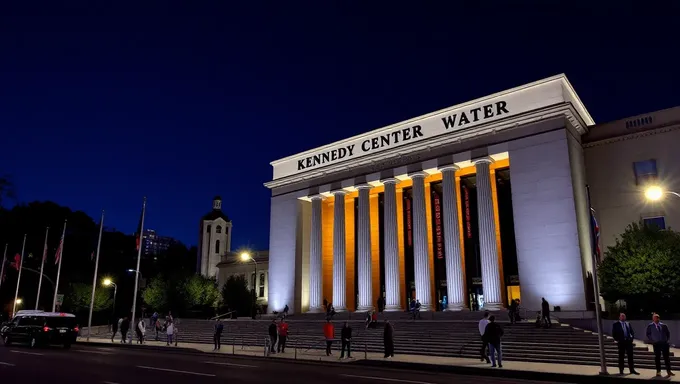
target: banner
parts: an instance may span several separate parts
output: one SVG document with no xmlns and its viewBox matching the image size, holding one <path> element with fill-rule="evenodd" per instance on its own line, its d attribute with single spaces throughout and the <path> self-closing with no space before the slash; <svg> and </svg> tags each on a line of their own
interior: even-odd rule
<svg viewBox="0 0 680 384">
<path fill-rule="evenodd" d="M 436 259 L 444 259 L 443 231 L 442 226 L 441 201 L 439 193 L 433 189 L 433 196 L 434 213 L 433 217 L 434 219 L 434 236 L 435 244 L 434 244 Z"/>
<path fill-rule="evenodd" d="M 405 202 L 405 210 L 406 224 L 407 240 L 407 244 L 408 248 L 413 246 L 412 227 L 412 214 L 411 199 L 406 197 Z"/>
<path fill-rule="evenodd" d="M 467 187 L 463 187 L 464 195 L 464 205 L 465 225 L 466 235 L 468 239 L 472 239 L 472 234 L 471 219 L 470 208 L 469 191 Z"/>
</svg>

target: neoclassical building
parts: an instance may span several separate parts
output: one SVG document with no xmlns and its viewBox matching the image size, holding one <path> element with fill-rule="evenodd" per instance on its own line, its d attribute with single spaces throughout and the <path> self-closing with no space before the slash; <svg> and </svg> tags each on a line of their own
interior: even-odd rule
<svg viewBox="0 0 680 384">
<path fill-rule="evenodd" d="M 213 200 L 212 210 L 201 218 L 199 229 L 198 242 L 197 273 L 207 277 L 218 277 L 218 265 L 221 261 L 222 257 L 231 251 L 232 222 L 222 210 L 222 200 L 220 196 L 216 196 Z"/>
<path fill-rule="evenodd" d="M 374 307 L 378 297 L 383 296 L 388 310 L 403 310 L 411 299 L 419 299 L 424 310 L 447 309 L 501 309 L 511 298 L 520 298 L 527 309 L 539 309 L 542 296 L 564 313 L 584 314 L 592 307 L 592 246 L 582 136 L 588 133 L 593 120 L 565 76 L 559 75 L 421 116 L 272 162 L 273 179 L 265 184 L 271 191 L 268 311 L 279 311 L 287 304 L 293 312 L 320 311 L 325 298 L 339 310 L 365 310 Z"/>
</svg>

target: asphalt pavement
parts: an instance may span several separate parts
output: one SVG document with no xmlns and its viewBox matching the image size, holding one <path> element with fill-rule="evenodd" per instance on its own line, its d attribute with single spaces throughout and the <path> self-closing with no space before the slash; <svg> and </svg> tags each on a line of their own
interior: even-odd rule
<svg viewBox="0 0 680 384">
<path fill-rule="evenodd" d="M 495 383 L 538 383 L 532 381 L 476 376 L 357 366 L 350 362 L 345 364 L 327 364 L 296 362 L 259 358 L 186 353 L 128 348 L 116 346 L 106 347 L 102 346 L 74 345 L 69 351 L 58 348 L 32 349 L 15 345 L 8 347 L 0 346 L 0 377 L 3 383 L 21 383 L 128 384 L 147 384 L 155 382 L 171 382 L 175 384 L 224 383 L 275 383 L 279 384 L 320 383 L 328 384 L 343 383 L 371 384 L 382 383 L 406 384 Z"/>
</svg>

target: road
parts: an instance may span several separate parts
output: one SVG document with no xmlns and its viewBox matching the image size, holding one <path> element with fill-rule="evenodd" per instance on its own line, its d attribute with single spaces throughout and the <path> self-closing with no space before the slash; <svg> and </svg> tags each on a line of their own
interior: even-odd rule
<svg viewBox="0 0 680 384">
<path fill-rule="evenodd" d="M 175 384 L 229 383 L 268 384 L 298 384 L 302 382 L 332 384 L 338 383 L 375 384 L 434 384 L 467 383 L 483 384 L 488 383 L 537 383 L 529 381 L 458 375 L 356 366 L 349 364 L 332 364 L 326 365 L 297 363 L 279 360 L 230 356 L 201 355 L 115 347 L 99 347 L 75 344 L 70 351 L 57 348 L 31 349 L 21 346 L 7 347 L 0 345 L 0 377 L 3 383 L 21 383 L 126 384 L 147 384 L 155 382 L 171 382 Z"/>
</svg>

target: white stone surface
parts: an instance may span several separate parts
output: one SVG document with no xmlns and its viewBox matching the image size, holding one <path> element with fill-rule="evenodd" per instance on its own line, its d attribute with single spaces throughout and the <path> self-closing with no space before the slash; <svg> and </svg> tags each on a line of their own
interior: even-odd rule
<svg viewBox="0 0 680 384">
<path fill-rule="evenodd" d="M 345 224 L 345 191 L 335 191 L 334 196 L 333 248 L 333 305 L 336 311 L 342 311 L 346 310 L 346 240 L 345 236 L 346 231 Z"/>
<path fill-rule="evenodd" d="M 310 275 L 309 310 L 313 312 L 319 312 L 323 311 L 322 304 L 322 288 L 323 284 L 322 271 L 322 200 L 320 196 L 314 196 L 312 200 L 311 231 L 310 242 Z"/>
<path fill-rule="evenodd" d="M 388 179 L 383 181 L 384 185 L 384 244 L 385 248 L 384 252 L 385 288 L 385 311 L 402 311 L 400 297 L 399 264 L 398 243 L 397 233 L 398 233 L 397 219 L 396 190 L 397 179 Z"/>
<path fill-rule="evenodd" d="M 358 244 L 358 294 L 359 298 L 358 311 L 368 311 L 373 308 L 372 287 L 371 245 L 371 231 L 370 212 L 370 185 L 359 186 L 358 228 L 357 229 L 358 234 L 357 238 Z"/>
<path fill-rule="evenodd" d="M 428 239 L 425 192 L 424 179 L 426 175 L 425 173 L 412 174 L 413 185 L 412 189 L 413 209 L 413 226 L 414 272 L 416 292 L 416 299 L 420 300 L 422 311 L 428 311 L 433 309 L 431 294 L 431 277 L 429 265 Z"/>
<path fill-rule="evenodd" d="M 281 311 L 287 304 L 292 312 L 294 312 L 295 286 L 295 275 L 297 243 L 297 228 L 299 201 L 295 196 L 283 195 L 282 196 L 271 197 L 269 263 L 269 269 L 268 312 Z"/>
<path fill-rule="evenodd" d="M 462 259 L 460 243 L 460 235 L 458 217 L 457 196 L 458 194 L 455 187 L 455 172 L 457 167 L 451 166 L 442 169 L 442 198 L 443 211 L 442 209 L 444 235 L 447 289 L 447 295 L 448 303 L 447 310 L 456 311 L 462 310 L 465 306 L 466 300 L 464 286 L 462 266 Z"/>
</svg>

